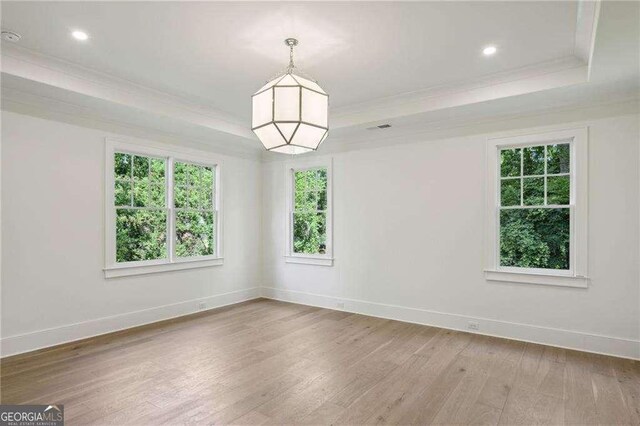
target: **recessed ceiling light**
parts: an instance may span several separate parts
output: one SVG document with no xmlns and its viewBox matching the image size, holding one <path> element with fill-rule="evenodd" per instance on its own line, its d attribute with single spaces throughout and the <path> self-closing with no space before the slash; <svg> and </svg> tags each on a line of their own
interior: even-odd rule
<svg viewBox="0 0 640 426">
<path fill-rule="evenodd" d="M 75 30 L 77 31 L 73 31 L 71 34 L 75 39 L 83 41 L 87 40 L 89 38 L 87 33 L 84 32 L 79 30 Z"/>
<path fill-rule="evenodd" d="M 497 48 L 494 46 L 488 46 L 483 49 L 483 54 L 486 56 L 490 56 L 496 53 L 497 52 Z"/>
</svg>

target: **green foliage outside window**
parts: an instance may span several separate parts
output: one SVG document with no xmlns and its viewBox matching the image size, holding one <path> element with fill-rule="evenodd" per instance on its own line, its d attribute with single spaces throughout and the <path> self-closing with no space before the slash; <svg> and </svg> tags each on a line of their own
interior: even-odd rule
<svg viewBox="0 0 640 426">
<path fill-rule="evenodd" d="M 308 254 L 326 254 L 327 190 L 327 168 L 294 171 L 294 202 L 293 225 L 293 252 Z"/>
<path fill-rule="evenodd" d="M 567 270 L 570 266 L 570 144 L 552 144 L 501 150 L 500 155 L 500 259 L 500 266 Z"/>
<path fill-rule="evenodd" d="M 116 220 L 116 262 L 126 262 L 163 259 L 168 257 L 167 243 L 168 213 L 166 194 L 167 189 L 166 174 L 166 159 L 156 158 L 124 153 L 114 153 L 114 201 Z M 216 254 L 215 240 L 216 218 L 214 207 L 214 198 L 215 172 L 214 168 L 176 161 L 174 165 L 175 246 L 175 254 L 179 257 L 204 256 Z"/>
<path fill-rule="evenodd" d="M 174 169 L 174 202 L 176 209 L 176 244 L 175 249 L 177 257 L 205 256 L 215 254 L 215 214 L 213 210 L 214 202 L 213 196 L 214 192 L 215 177 L 214 168 L 182 162 L 175 162 Z"/>
<path fill-rule="evenodd" d="M 147 260 L 162 259 L 167 257 L 166 234 L 166 230 L 167 216 L 165 211 L 153 210 L 144 210 L 116 209 L 116 261 L 121 262 L 140 261 Z"/>
<path fill-rule="evenodd" d="M 114 203 L 116 207 L 116 262 L 127 262 L 160 259 L 167 257 L 167 218 L 165 194 L 166 190 L 165 176 L 166 160 L 123 153 L 116 153 L 114 157 L 115 186 L 114 191 Z"/>
<path fill-rule="evenodd" d="M 508 266 L 530 268 L 559 269 L 569 269 L 569 251 L 570 231 L 569 208 L 549 209 L 535 209 L 509 209 L 500 211 L 500 261 L 502 266 Z"/>
</svg>

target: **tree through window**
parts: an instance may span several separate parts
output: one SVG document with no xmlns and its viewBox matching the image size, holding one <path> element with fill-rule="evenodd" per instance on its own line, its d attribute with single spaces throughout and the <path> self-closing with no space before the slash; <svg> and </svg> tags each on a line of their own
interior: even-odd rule
<svg viewBox="0 0 640 426">
<path fill-rule="evenodd" d="M 215 177 L 214 168 L 205 166 L 176 161 L 174 167 L 174 183 L 175 227 L 176 235 L 175 252 L 178 257 L 203 256 L 213 255 L 215 251 Z"/>
<path fill-rule="evenodd" d="M 293 229 L 292 253 L 315 254 L 326 254 L 327 246 L 327 168 L 316 168 L 305 170 L 294 170 L 293 176 L 294 184 Z"/>
<path fill-rule="evenodd" d="M 190 258 L 211 257 L 217 255 L 217 235 L 216 165 L 204 165 L 177 160 L 172 157 L 156 157 L 124 152 L 113 152 L 113 195 L 115 214 L 115 263 L 158 261 L 172 262 L 176 260 Z M 167 171 L 173 169 L 173 179 L 169 179 Z"/>
<path fill-rule="evenodd" d="M 163 259 L 168 257 L 167 248 L 167 212 L 165 195 L 166 187 L 165 171 L 166 167 L 166 160 L 162 158 L 156 158 L 125 153 L 115 153 L 114 160 L 115 183 L 114 194 L 114 201 L 116 213 L 116 262 L 126 262 Z"/>
<path fill-rule="evenodd" d="M 500 266 L 510 267 L 567 270 L 571 269 L 570 243 L 571 237 L 571 145 L 567 143 L 541 145 L 499 149 L 500 166 L 499 211 L 500 240 L 499 257 Z"/>
</svg>

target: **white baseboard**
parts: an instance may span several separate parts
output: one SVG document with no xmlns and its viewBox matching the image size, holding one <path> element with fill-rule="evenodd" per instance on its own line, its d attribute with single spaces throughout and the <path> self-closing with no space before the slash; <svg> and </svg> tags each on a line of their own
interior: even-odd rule
<svg viewBox="0 0 640 426">
<path fill-rule="evenodd" d="M 92 320 L 83 322 L 56 327 L 23 334 L 0 338 L 0 352 L 2 357 L 18 354 L 108 333 L 203 311 L 198 308 L 200 302 L 204 302 L 207 310 L 212 309 L 253 299 L 260 297 L 260 287 L 255 287 L 176 303 Z"/>
<path fill-rule="evenodd" d="M 338 303 L 345 304 L 340 310 L 383 318 L 493 336 L 589 352 L 633 359 L 640 359 L 640 341 L 636 340 L 587 333 L 518 323 L 446 313 L 414 308 L 348 299 L 268 287 L 261 287 L 262 297 L 301 304 L 333 309 L 337 309 Z M 470 320 L 479 324 L 479 331 L 467 329 Z"/>
<path fill-rule="evenodd" d="M 7 337 L 0 338 L 0 352 L 2 357 L 14 355 L 134 327 L 199 312 L 198 303 L 205 302 L 208 310 L 261 297 L 337 310 L 338 302 L 345 305 L 340 310 L 372 316 L 456 330 L 512 339 L 633 359 L 640 359 L 640 341 L 635 340 L 496 320 L 364 301 L 267 287 L 255 287 L 241 290 L 113 316 Z M 480 331 L 467 330 L 469 320 L 480 324 Z"/>
</svg>

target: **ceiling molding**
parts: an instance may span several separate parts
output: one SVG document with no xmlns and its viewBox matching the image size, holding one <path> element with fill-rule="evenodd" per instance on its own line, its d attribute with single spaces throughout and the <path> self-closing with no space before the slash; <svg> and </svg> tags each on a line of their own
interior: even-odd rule
<svg viewBox="0 0 640 426">
<path fill-rule="evenodd" d="M 28 84 L 3 84 L 3 103 L 12 108 L 18 108 L 32 115 L 63 117 L 62 121 L 83 121 L 83 125 L 114 129 L 120 127 L 143 134 L 158 134 L 168 138 L 188 138 L 196 143 L 250 156 L 263 151 L 250 127 L 250 123 L 222 111 L 210 107 L 195 99 L 166 93 L 66 61 L 17 46 L 4 43 L 1 55 L 3 74 L 17 77 Z M 441 111 L 445 113 L 470 105 L 587 82 L 589 78 L 596 31 L 600 9 L 600 1 L 580 0 L 576 18 L 576 29 L 573 55 L 500 73 L 350 105 L 329 110 L 332 130 L 351 128 L 355 129 L 406 116 L 411 120 L 421 121 L 419 114 Z M 137 122 L 131 111 L 140 112 Z M 157 120 L 158 128 L 150 129 L 154 125 L 151 119 Z M 211 140 L 202 140 L 203 136 L 211 135 Z M 45 86 L 59 91 L 45 90 Z"/>
<path fill-rule="evenodd" d="M 189 100 L 136 84 L 126 80 L 102 73 L 65 61 L 15 46 L 2 45 L 2 72 L 7 74 L 92 97 L 184 121 L 188 123 L 255 140 L 255 135 L 250 131 L 249 124 L 228 114 Z"/>
<path fill-rule="evenodd" d="M 482 102 L 586 82 L 588 77 L 588 66 L 578 58 L 571 56 L 553 61 L 470 81 L 435 87 L 427 90 L 389 97 L 353 106 L 346 107 L 331 111 L 331 127 L 335 129 L 359 125 L 365 125 L 389 119 Z"/>
<path fill-rule="evenodd" d="M 597 26 L 600 10 L 600 0 L 580 0 L 578 7 L 573 55 L 547 62 L 491 75 L 476 79 L 456 82 L 360 103 L 331 110 L 331 127 L 335 129 L 359 125 L 368 125 L 383 120 L 476 103 L 587 82 L 589 79 Z"/>
<path fill-rule="evenodd" d="M 400 134 L 391 137 L 375 139 L 367 138 L 357 138 L 341 141 L 334 147 L 325 151 L 329 152 L 334 149 L 338 152 L 372 148 L 405 143 L 416 143 L 428 140 L 477 135 L 499 132 L 505 132 L 512 129 L 527 129 L 540 126 L 547 127 L 560 124 L 564 127 L 568 123 L 628 114 L 637 114 L 640 110 L 640 98 L 634 97 L 625 99 L 589 105 L 583 104 L 553 108 L 548 108 L 532 111 L 526 114 L 504 114 L 484 119 L 469 121 L 441 120 L 422 127 L 410 128 Z"/>
<path fill-rule="evenodd" d="M 260 160 L 262 151 L 254 142 L 240 143 L 236 140 L 231 141 L 213 137 L 209 139 L 197 138 L 180 133 L 173 133 L 146 126 L 124 122 L 123 120 L 110 120 L 103 114 L 98 114 L 94 108 L 88 108 L 55 98 L 51 98 L 6 87 L 2 87 L 2 110 L 36 117 L 49 120 L 53 120 L 84 127 L 102 130 L 111 133 L 129 136 L 169 144 L 187 146 L 193 148 L 230 156 L 256 160 Z"/>
<path fill-rule="evenodd" d="M 579 58 L 584 62 L 588 64 L 588 77 L 590 77 L 592 59 L 595 42 L 597 26 L 600 14 L 601 0 L 591 1 L 581 0 L 578 5 L 574 51 L 574 55 Z"/>
<path fill-rule="evenodd" d="M 555 126 L 565 126 L 569 123 L 580 123 L 590 120 L 640 113 L 640 92 L 629 97 L 606 102 L 584 104 L 540 109 L 526 113 L 504 114 L 484 119 L 471 120 L 455 118 L 424 123 L 419 123 L 414 126 L 407 127 L 394 134 L 382 134 L 376 137 L 369 135 L 365 136 L 338 138 L 325 142 L 321 153 L 307 154 L 311 156 L 378 148 L 403 144 L 421 143 L 431 140 L 438 140 L 488 134 L 541 127 L 548 128 Z M 273 153 L 263 152 L 262 159 L 266 162 L 286 161 L 288 159 Z"/>
<path fill-rule="evenodd" d="M 505 114 L 485 119 L 470 120 L 466 118 L 457 118 L 434 121 L 428 123 L 420 122 L 404 128 L 399 132 L 392 134 L 370 135 L 348 138 L 335 138 L 324 143 L 322 153 L 307 154 L 311 156 L 375 148 L 408 143 L 419 143 L 424 141 L 474 135 L 539 126 L 543 123 L 547 126 L 556 123 L 576 122 L 619 115 L 636 114 L 640 113 L 640 93 L 630 97 L 612 101 L 541 109 L 527 113 Z M 59 100 L 17 90 L 2 87 L 2 110 L 63 122 L 84 127 L 99 129 L 112 133 L 125 135 L 174 145 L 179 144 L 194 148 L 231 156 L 269 162 L 286 160 L 290 157 L 271 153 L 256 148 L 250 143 L 245 144 L 221 140 L 187 137 L 182 133 L 163 132 L 157 129 L 124 122 L 120 120 L 108 120 L 102 115 L 96 115 L 95 110 Z"/>
</svg>

